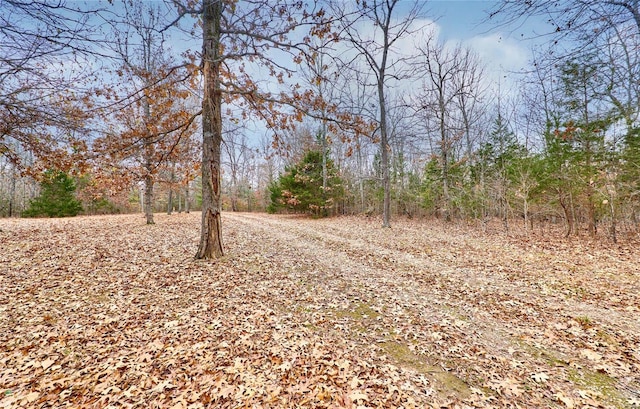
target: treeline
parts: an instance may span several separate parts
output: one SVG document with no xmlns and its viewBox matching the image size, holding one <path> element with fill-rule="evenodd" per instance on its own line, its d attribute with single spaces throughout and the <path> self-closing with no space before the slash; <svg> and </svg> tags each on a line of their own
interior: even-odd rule
<svg viewBox="0 0 640 409">
<path fill-rule="evenodd" d="M 501 219 L 505 232 L 514 224 L 529 230 L 551 223 L 563 226 L 566 235 L 606 236 L 615 242 L 620 231 L 637 233 L 640 189 L 638 143 L 640 134 L 636 122 L 622 116 L 613 102 L 611 86 L 596 68 L 603 66 L 595 60 L 577 61 L 571 60 L 553 66 L 539 65 L 538 69 L 519 79 L 520 92 L 501 95 L 476 95 L 474 111 L 463 112 L 461 104 L 453 104 L 447 109 L 445 133 L 426 127 L 418 115 L 408 116 L 406 112 L 420 112 L 405 104 L 390 112 L 397 114 L 391 134 L 390 151 L 391 207 L 394 216 L 469 219 L 485 223 L 494 218 Z M 272 170 L 267 176 L 254 182 L 263 189 L 268 179 L 270 199 L 266 204 L 271 211 L 305 212 L 316 215 L 329 214 L 381 214 L 383 204 L 382 173 L 378 146 L 369 138 L 345 141 L 338 135 L 328 135 L 333 142 L 323 149 L 321 126 L 317 122 L 283 137 L 289 155 L 268 166 L 260 164 L 259 168 Z M 322 167 L 317 159 L 311 171 L 313 182 L 305 184 L 299 174 L 301 168 L 309 167 L 310 155 L 325 152 L 328 169 L 337 175 L 333 191 L 338 193 L 325 203 L 311 202 L 307 198 L 323 199 L 327 191 L 322 182 Z M 473 126 L 466 128 L 460 119 L 474 114 Z M 633 117 L 639 115 L 634 100 L 626 103 Z M 227 193 L 232 194 L 234 187 L 228 186 Z M 292 189 L 292 178 L 299 193 Z"/>
<path fill-rule="evenodd" d="M 249 4 L 206 0 L 200 9 L 189 2 L 109 2 L 57 8 L 43 2 L 12 2 L 0 39 L 7 46 L 0 59 L 0 216 L 49 215 L 42 201 L 55 177 L 64 175 L 67 190 L 73 190 L 72 213 L 88 214 L 142 211 L 151 225 L 154 213 L 207 209 L 215 217 L 222 210 L 308 213 L 318 217 L 340 214 L 381 215 L 386 227 L 394 217 L 436 217 L 448 220 L 500 221 L 507 232 L 515 222 L 529 229 L 548 223 L 563 224 L 566 235 L 606 236 L 615 241 L 621 232 L 638 231 L 640 152 L 640 25 L 638 5 L 591 1 L 563 2 L 576 7 L 557 6 L 556 2 L 533 2 L 525 9 L 510 1 L 500 2 L 486 20 L 507 25 L 537 15 L 546 17 L 552 42 L 532 54 L 531 65 L 520 73 L 491 73 L 471 47 L 440 40 L 422 2 L 318 2 L 310 9 L 295 1 L 288 7 L 266 0 Z M 192 48 L 177 49 L 186 35 L 199 38 Z M 26 17 L 39 19 L 42 25 L 24 24 Z M 300 43 L 298 30 L 310 31 Z M 207 57 L 199 54 L 204 43 Z M 189 24 L 199 30 L 184 31 Z"/>
</svg>

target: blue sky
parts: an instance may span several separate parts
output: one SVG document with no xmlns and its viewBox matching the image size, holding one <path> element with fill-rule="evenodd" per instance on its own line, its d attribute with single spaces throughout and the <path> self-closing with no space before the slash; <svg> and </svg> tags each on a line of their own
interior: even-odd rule
<svg viewBox="0 0 640 409">
<path fill-rule="evenodd" d="M 492 28 L 488 25 L 482 24 L 482 20 L 486 17 L 486 11 L 497 3 L 493 1 L 475 0 L 442 0 L 428 2 L 429 17 L 434 17 L 438 18 L 437 22 L 441 29 L 441 35 L 447 39 L 463 39 L 478 35 L 486 34 L 486 32 Z"/>
<path fill-rule="evenodd" d="M 544 22 L 536 19 L 530 19 L 517 26 L 499 26 L 492 22 L 487 22 L 488 11 L 492 10 L 500 3 L 495 0 L 431 0 L 426 3 L 427 18 L 436 18 L 436 23 L 439 28 L 439 36 L 443 41 L 452 42 L 460 42 L 476 51 L 486 66 L 485 73 L 496 81 L 500 78 L 504 86 L 513 85 L 514 73 L 529 67 L 531 62 L 531 51 L 533 47 L 541 45 L 545 39 L 536 36 L 536 32 L 541 33 L 547 29 Z"/>
<path fill-rule="evenodd" d="M 488 12 L 494 10 L 500 2 L 495 0 L 431 0 L 426 3 L 427 7 L 428 17 L 439 17 L 438 22 L 442 29 L 442 35 L 448 39 L 463 39 L 475 36 L 485 35 L 492 32 L 501 32 L 514 39 L 530 38 L 535 36 L 534 31 L 541 32 L 545 30 L 545 23 L 531 17 L 520 26 L 515 27 L 498 27 L 491 23 L 487 23 Z"/>
<path fill-rule="evenodd" d="M 531 20 L 521 27 L 516 28 L 506 27 L 499 27 L 494 24 L 486 22 L 487 12 L 498 5 L 498 0 L 426 0 L 424 4 L 423 23 L 434 19 L 440 40 L 452 43 L 460 42 L 476 51 L 486 68 L 485 75 L 493 84 L 500 80 L 502 92 L 508 92 L 515 82 L 515 73 L 530 66 L 532 42 L 523 39 L 531 36 L 536 25 Z M 198 50 L 201 46 L 189 39 L 184 39 L 184 35 L 173 33 L 177 35 L 171 43 L 179 52 L 188 46 Z M 400 11 L 402 6 L 409 8 L 414 4 L 413 0 L 402 0 Z M 407 50 L 412 49 L 414 44 L 413 39 L 408 39 L 405 45 Z M 115 1 L 116 7 L 120 5 L 119 1 Z M 539 25 L 538 30 L 544 29 Z M 345 0 L 347 3 L 354 0 Z"/>
</svg>

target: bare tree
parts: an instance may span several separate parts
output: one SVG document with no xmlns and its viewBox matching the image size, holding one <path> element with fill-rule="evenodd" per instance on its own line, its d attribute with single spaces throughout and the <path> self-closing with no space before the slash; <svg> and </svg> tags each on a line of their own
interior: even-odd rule
<svg viewBox="0 0 640 409">
<path fill-rule="evenodd" d="M 162 27 L 164 16 L 158 4 L 142 3 L 129 3 L 125 1 L 121 4 L 123 9 L 122 22 L 115 19 L 110 23 L 115 37 L 111 46 L 117 56 L 115 71 L 120 79 L 125 78 L 123 89 L 106 88 L 104 93 L 113 92 L 117 104 L 106 104 L 105 114 L 116 123 L 110 127 L 123 130 L 117 135 L 107 131 L 106 136 L 99 138 L 94 146 L 101 160 L 113 158 L 124 163 L 109 163 L 109 166 L 124 166 L 126 172 L 131 172 L 144 183 L 144 211 L 147 224 L 153 224 L 154 187 L 162 167 L 167 167 L 169 194 L 167 211 L 171 214 L 176 157 L 182 150 L 177 146 L 192 134 L 194 117 L 187 105 L 190 73 L 185 66 L 179 66 L 171 59 Z"/>
<path fill-rule="evenodd" d="M 97 10 L 84 6 L 62 2 L 4 0 L 1 5 L 0 22 L 0 130 L 0 155 L 6 156 L 22 169 L 21 158 L 13 148 L 28 149 L 44 164 L 39 167 L 71 168 L 83 157 L 85 145 L 82 140 L 86 118 L 83 99 L 86 95 L 80 87 L 92 78 L 92 72 L 86 69 L 88 57 L 97 52 L 94 46 L 93 28 L 89 23 L 89 19 Z"/>
<path fill-rule="evenodd" d="M 368 84 L 367 79 L 369 75 L 365 70 L 353 65 L 352 69 L 344 69 L 340 71 L 340 75 L 334 78 L 333 85 L 337 92 L 336 99 L 341 109 L 365 120 L 369 122 L 375 122 L 378 114 L 376 89 Z M 365 181 L 375 179 L 371 165 L 373 161 L 375 146 L 375 135 L 376 129 L 372 127 L 370 135 L 346 129 L 349 137 L 345 138 L 349 146 L 345 155 L 349 158 L 353 157 L 356 162 L 352 171 L 357 184 L 359 208 L 359 212 L 369 214 L 373 212 L 373 207 L 368 204 L 365 192 Z"/>
<path fill-rule="evenodd" d="M 306 65 L 302 67 L 302 73 L 309 85 L 315 92 L 322 101 L 331 101 L 335 88 L 335 80 L 337 73 L 329 71 L 329 61 L 328 48 L 321 44 L 314 46 L 316 52 L 313 59 L 308 60 Z M 327 186 L 327 157 L 329 153 L 329 146 L 332 142 L 332 138 L 329 134 L 327 104 L 322 103 L 317 108 L 314 116 L 318 118 L 319 126 L 318 125 L 317 137 L 322 157 L 322 194 L 326 196 Z M 327 209 L 322 209 L 326 216 Z"/>
<path fill-rule="evenodd" d="M 234 212 L 240 211 L 239 202 L 241 186 L 246 189 L 250 186 L 249 175 L 255 151 L 250 147 L 247 132 L 245 128 L 229 124 L 230 129 L 226 129 L 224 133 L 225 138 L 223 142 L 224 153 L 223 156 L 223 164 L 228 172 L 229 176 L 229 187 L 228 191 L 231 204 L 231 210 Z"/>
<path fill-rule="evenodd" d="M 487 86 L 482 83 L 485 81 L 484 68 L 477 55 L 468 49 L 465 49 L 462 56 L 461 65 L 458 75 L 453 79 L 457 83 L 456 88 L 461 89 L 456 98 L 456 104 L 461 116 L 464 134 L 465 152 L 468 161 L 472 164 L 473 155 L 473 151 L 481 132 L 477 132 L 476 126 L 481 122 L 486 111 L 484 98 Z"/>
<path fill-rule="evenodd" d="M 640 31 L 640 0 L 562 0 L 558 1 L 536 0 L 523 1 L 519 0 L 501 0 L 489 16 L 489 20 L 502 24 L 507 24 L 519 21 L 534 16 L 542 16 L 550 24 L 548 29 L 538 33 L 542 35 L 547 35 L 556 39 L 569 38 L 590 42 L 597 36 L 606 35 L 618 27 L 634 25 L 636 32 Z M 579 44 L 576 48 L 581 48 Z"/>
<path fill-rule="evenodd" d="M 379 113 L 377 118 L 378 132 L 380 136 L 380 150 L 382 182 L 384 192 L 383 207 L 383 227 L 390 227 L 391 197 L 390 170 L 390 154 L 391 147 L 389 139 L 387 90 L 391 82 L 407 75 L 407 56 L 395 54 L 393 47 L 398 41 L 419 31 L 415 24 L 422 10 L 420 2 L 416 2 L 400 17 L 400 0 L 374 0 L 370 2 L 356 2 L 356 9 L 341 16 L 340 21 L 342 32 L 342 36 L 357 53 L 357 58 L 361 58 L 374 78 L 373 84 L 377 92 Z M 374 29 L 368 36 L 366 32 L 372 25 Z M 341 3 L 336 9 L 344 9 Z"/>
<path fill-rule="evenodd" d="M 455 158 L 454 151 L 464 138 L 469 143 L 472 119 L 469 102 L 478 97 L 478 91 L 480 87 L 479 64 L 477 58 L 470 49 L 466 49 L 459 45 L 449 50 L 444 44 L 430 40 L 420 48 L 422 56 L 421 69 L 424 74 L 423 85 L 417 96 L 418 108 L 425 116 L 427 131 L 435 131 L 438 136 L 438 140 L 435 147 L 440 157 L 442 192 L 442 210 L 446 219 L 450 219 L 451 205 L 451 199 L 449 170 L 452 162 Z"/>
<path fill-rule="evenodd" d="M 489 16 L 489 20 L 504 25 L 524 20 L 531 17 L 542 17 L 550 24 L 548 29 L 539 34 L 550 38 L 550 51 L 543 60 L 538 58 L 537 65 L 545 62 L 554 64 L 561 60 L 571 60 L 589 53 L 602 59 L 598 72 L 609 80 L 608 93 L 609 101 L 626 123 L 628 134 L 627 138 L 631 144 L 638 143 L 640 132 L 635 122 L 640 114 L 640 70 L 638 46 L 638 39 L 640 35 L 640 0 L 568 0 L 556 1 L 534 0 L 530 1 L 502 0 Z"/>
</svg>

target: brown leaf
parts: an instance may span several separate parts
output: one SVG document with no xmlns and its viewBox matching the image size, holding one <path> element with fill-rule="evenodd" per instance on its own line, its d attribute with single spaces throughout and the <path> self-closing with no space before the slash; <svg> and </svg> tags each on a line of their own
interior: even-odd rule
<svg viewBox="0 0 640 409">
<path fill-rule="evenodd" d="M 531 376 L 531 377 L 535 382 L 542 383 L 547 382 L 549 379 L 549 375 L 543 372 L 539 372 L 541 373 L 533 373 Z"/>
<path fill-rule="evenodd" d="M 40 395 L 40 393 L 36 392 L 32 392 L 27 395 L 26 395 L 24 399 L 28 402 L 26 403 L 32 403 L 36 401 Z"/>
<path fill-rule="evenodd" d="M 51 359 L 45 359 L 47 360 L 43 361 L 40 363 L 43 369 L 45 370 L 55 363 L 55 360 Z"/>
</svg>

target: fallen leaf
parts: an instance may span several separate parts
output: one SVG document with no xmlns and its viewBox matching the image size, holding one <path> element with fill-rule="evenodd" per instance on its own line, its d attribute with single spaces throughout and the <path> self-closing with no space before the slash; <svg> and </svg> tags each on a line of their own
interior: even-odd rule
<svg viewBox="0 0 640 409">
<path fill-rule="evenodd" d="M 41 365 L 44 370 L 45 370 L 51 366 L 51 365 L 55 363 L 55 360 L 51 359 L 47 359 L 47 360 L 41 362 Z"/>
<path fill-rule="evenodd" d="M 628 345 L 635 345 L 635 331 L 624 330 L 635 317 L 625 306 L 633 304 L 640 266 L 636 251 L 622 238 L 615 248 L 605 241 L 561 240 L 545 227 L 544 235 L 532 230 L 526 236 L 515 223 L 510 234 L 488 234 L 464 223 L 397 219 L 393 229 L 380 229 L 376 220 L 350 216 L 321 220 L 292 216 L 223 212 L 227 257 L 209 263 L 191 260 L 199 214 L 156 215 L 156 225 L 145 227 L 139 215 L 89 216 L 73 219 L 0 219 L 0 252 L 0 312 L 11 319 L 0 321 L 0 333 L 12 335 L 0 340 L 0 384 L 14 393 L 0 397 L 0 408 L 40 409 L 45 401 L 55 406 L 81 397 L 88 407 L 126 407 L 143 401 L 152 406 L 196 409 L 200 407 L 352 407 L 409 408 L 471 406 L 480 409 L 492 407 L 596 407 L 607 399 L 596 391 L 579 391 L 569 377 L 571 371 L 605 371 L 613 379 L 632 379 L 640 354 Z M 567 317 L 592 316 L 593 328 L 586 329 Z M 42 316 L 51 312 L 66 319 L 43 325 Z M 620 294 L 613 307 L 609 294 Z"/>
<path fill-rule="evenodd" d="M 32 392 L 28 394 L 25 398 L 28 403 L 31 403 L 37 400 L 40 395 L 40 393 L 36 392 Z"/>
<path fill-rule="evenodd" d="M 355 391 L 353 391 L 348 395 L 350 399 L 354 402 L 356 402 L 360 400 L 367 401 L 368 401 L 368 399 L 367 395 L 363 391 L 357 390 Z"/>
<path fill-rule="evenodd" d="M 599 361 L 602 359 L 602 355 L 592 350 L 588 349 L 583 349 L 579 352 L 588 359 L 592 361 Z"/>
<path fill-rule="evenodd" d="M 535 373 L 531 375 L 531 377 L 535 382 L 542 383 L 546 382 L 549 378 L 549 375 L 543 372 L 539 372 L 541 373 Z"/>
<path fill-rule="evenodd" d="M 559 392 L 555 394 L 556 398 L 564 404 L 568 409 L 572 409 L 575 407 L 575 403 L 574 399 L 571 398 L 562 394 L 562 393 Z"/>
</svg>

